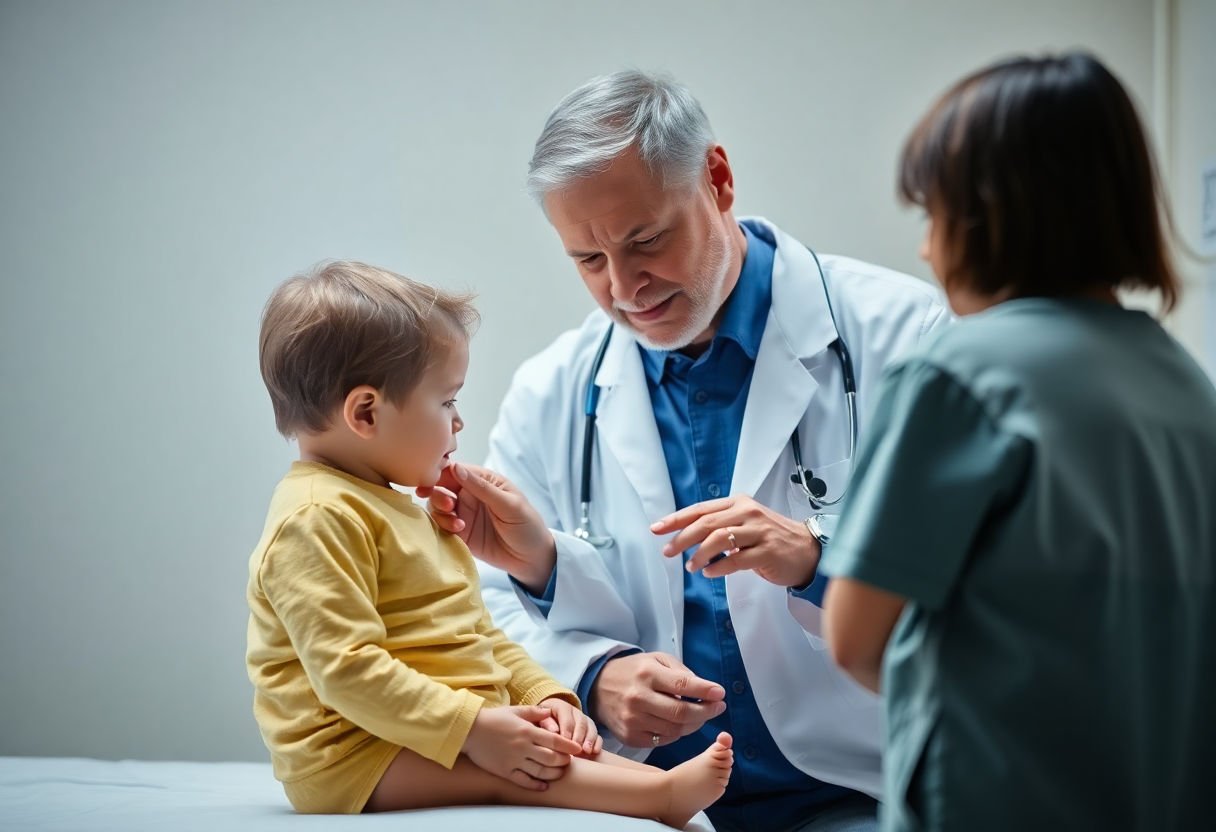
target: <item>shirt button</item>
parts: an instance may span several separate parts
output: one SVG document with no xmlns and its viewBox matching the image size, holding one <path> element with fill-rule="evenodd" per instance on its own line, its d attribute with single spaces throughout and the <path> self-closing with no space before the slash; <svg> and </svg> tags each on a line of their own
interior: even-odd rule
<svg viewBox="0 0 1216 832">
<path fill-rule="evenodd" d="M 707 391 L 702 390 L 695 393 L 694 399 L 696 403 L 701 404 L 705 404 L 708 400 L 709 397 Z"/>
<path fill-rule="evenodd" d="M 729 632 L 734 632 L 733 622 L 731 618 L 727 618 L 724 623 L 724 628 Z"/>
<path fill-rule="evenodd" d="M 746 759 L 751 760 L 755 760 L 758 755 L 757 749 L 752 746 L 748 746 L 744 751 L 744 755 Z"/>
<path fill-rule="evenodd" d="M 720 495 L 721 491 L 720 487 L 716 484 L 710 484 L 707 489 L 708 494 L 712 497 L 717 497 Z"/>
<path fill-rule="evenodd" d="M 740 680 L 736 680 L 732 685 L 732 690 L 735 694 L 740 695 L 744 693 L 746 689 L 745 683 Z"/>
</svg>

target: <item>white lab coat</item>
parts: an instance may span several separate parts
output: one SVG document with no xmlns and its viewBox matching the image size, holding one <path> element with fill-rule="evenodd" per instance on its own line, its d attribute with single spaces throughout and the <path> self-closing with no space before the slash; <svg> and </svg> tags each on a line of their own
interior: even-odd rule
<svg viewBox="0 0 1216 832">
<path fill-rule="evenodd" d="M 518 369 L 491 434 L 488 466 L 503 473 L 523 490 L 555 533 L 558 554 L 555 598 L 547 620 L 502 571 L 481 564 L 484 596 L 496 622 L 565 684 L 574 687 L 595 659 L 633 647 L 682 655 L 683 574 L 681 558 L 664 558 L 648 525 L 676 508 L 636 340 L 617 326 L 595 381 L 601 387 L 593 465 L 591 521 L 594 532 L 614 536 L 615 546 L 600 551 L 569 534 L 577 527 L 584 424 L 583 402 L 593 357 L 609 323 L 599 310 Z M 802 244 L 763 220 L 747 220 L 753 231 L 776 242 L 771 307 L 754 368 L 729 494 L 748 495 L 792 518 L 803 519 L 812 512 L 804 494 L 788 480 L 794 468 L 789 435 L 798 426 L 805 466 L 826 482 L 830 499 L 843 489 L 849 476 L 847 413 L 840 366 L 829 346 L 836 337 L 814 259 Z M 726 577 L 729 610 L 755 698 L 778 747 L 794 765 L 812 777 L 878 795 L 880 787 L 881 702 L 838 671 L 825 648 L 820 609 L 748 571 Z M 937 292 L 922 281 L 851 259 L 823 255 L 822 262 L 840 332 L 851 352 L 856 377 L 861 430 L 883 366 L 902 354 L 947 317 Z M 643 758 L 646 750 L 627 749 L 607 736 L 605 748 Z"/>
</svg>

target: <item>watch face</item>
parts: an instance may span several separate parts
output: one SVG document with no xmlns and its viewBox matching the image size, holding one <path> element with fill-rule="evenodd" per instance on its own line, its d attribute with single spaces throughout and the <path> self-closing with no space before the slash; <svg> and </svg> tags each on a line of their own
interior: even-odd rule
<svg viewBox="0 0 1216 832">
<path fill-rule="evenodd" d="M 836 525 L 839 519 L 839 515 L 835 515 L 816 514 L 807 518 L 806 525 L 814 537 L 822 544 L 826 544 L 834 533 Z"/>
</svg>

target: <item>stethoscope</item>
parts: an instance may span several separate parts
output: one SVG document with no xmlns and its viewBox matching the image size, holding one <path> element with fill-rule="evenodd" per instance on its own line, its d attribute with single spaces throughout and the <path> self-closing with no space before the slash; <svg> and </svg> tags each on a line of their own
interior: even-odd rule
<svg viewBox="0 0 1216 832">
<path fill-rule="evenodd" d="M 614 325 L 610 323 L 593 360 L 584 399 L 585 421 L 580 490 L 580 521 L 573 535 L 597 548 L 608 548 L 616 544 L 613 537 L 606 535 L 597 535 L 592 532 L 590 522 L 592 458 L 596 433 L 596 417 L 600 388 L 595 382 L 613 333 Z M 808 248 L 816 264 L 823 287 L 829 313 L 836 336 L 830 347 L 836 356 L 841 368 L 849 423 L 849 460 L 854 458 L 858 435 L 855 380 L 851 356 L 840 333 L 821 263 L 814 251 Z M 813 471 L 804 468 L 798 432 L 796 427 L 790 439 L 795 468 L 790 477 L 791 483 L 799 486 L 813 509 L 817 511 L 839 504 L 843 500 L 847 485 L 835 499 L 826 500 L 827 486 L 823 480 L 814 476 Z"/>
</svg>

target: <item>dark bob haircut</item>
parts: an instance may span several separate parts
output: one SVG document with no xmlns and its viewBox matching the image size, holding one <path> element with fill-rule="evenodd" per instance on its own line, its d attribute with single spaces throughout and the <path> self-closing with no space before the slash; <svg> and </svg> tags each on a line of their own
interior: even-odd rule
<svg viewBox="0 0 1216 832">
<path fill-rule="evenodd" d="M 927 209 L 944 250 L 943 284 L 957 280 L 982 293 L 1015 296 L 1067 296 L 1103 288 L 1138 288 L 1160 291 L 1165 312 L 1175 307 L 1181 289 L 1166 242 L 1166 231 L 1173 227 L 1143 126 L 1123 85 L 1094 57 L 1077 51 L 1056 56 L 1007 60 L 982 69 L 952 86 L 922 119 L 905 143 L 900 164 L 899 190 L 904 200 Z"/>
</svg>

